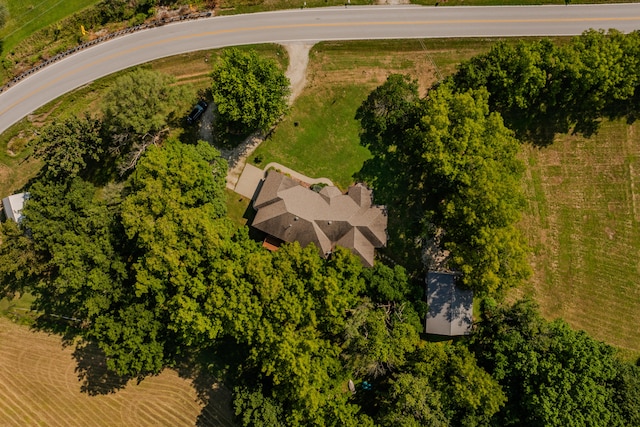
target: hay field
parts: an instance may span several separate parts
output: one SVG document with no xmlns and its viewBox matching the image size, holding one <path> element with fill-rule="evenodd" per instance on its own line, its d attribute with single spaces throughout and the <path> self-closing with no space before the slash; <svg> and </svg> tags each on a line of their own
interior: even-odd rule
<svg viewBox="0 0 640 427">
<path fill-rule="evenodd" d="M 524 155 L 527 166 L 525 186 L 529 203 L 523 222 L 523 229 L 535 251 L 532 258 L 534 274 L 530 289 L 541 306 L 544 315 L 549 318 L 562 317 L 575 328 L 585 330 L 594 337 L 623 349 L 627 355 L 634 358 L 640 356 L 640 125 L 636 124 L 629 126 L 623 122 L 605 122 L 599 134 L 589 139 L 569 136 L 560 136 L 552 146 L 541 149 L 526 147 Z"/>
<path fill-rule="evenodd" d="M 0 318 L 0 426 L 181 426 L 233 426 L 228 408 L 230 396 L 228 392 L 214 388 L 207 395 L 213 399 L 205 403 L 191 380 L 180 377 L 176 371 L 166 370 L 157 376 L 146 378 L 138 384 L 132 379 L 126 385 L 108 381 L 89 387 L 80 377 L 83 373 L 77 369 L 79 365 L 73 356 L 74 348 L 62 348 L 60 337 L 32 331 L 26 326 L 17 325 L 4 318 Z M 94 351 L 84 355 L 92 364 L 92 374 L 104 379 L 100 371 L 100 357 Z M 114 392 L 107 392 L 113 388 L 121 388 Z"/>
</svg>

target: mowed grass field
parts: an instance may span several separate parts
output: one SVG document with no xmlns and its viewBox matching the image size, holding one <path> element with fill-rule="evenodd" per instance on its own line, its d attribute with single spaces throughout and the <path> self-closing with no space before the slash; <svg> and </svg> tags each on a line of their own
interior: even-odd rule
<svg viewBox="0 0 640 427">
<path fill-rule="evenodd" d="M 2 40 L 2 53 L 10 52 L 19 42 L 38 30 L 56 22 L 84 8 L 98 3 L 100 0 L 5 0 L 9 10 L 10 17 L 5 26 L 0 31 L 0 40 Z M 79 27 L 77 32 L 81 33 Z"/>
<path fill-rule="evenodd" d="M 215 401 L 203 402 L 190 380 L 180 377 L 176 371 L 166 369 L 159 375 L 146 378 L 139 383 L 133 379 L 123 388 L 114 393 L 91 393 L 83 390 L 86 386 L 79 373 L 72 347 L 63 347 L 59 337 L 39 332 L 32 332 L 27 327 L 17 325 L 4 318 L 0 318 L 0 425 L 5 426 L 134 426 L 234 426 L 229 417 L 230 394 L 223 389 L 213 389 L 211 395 L 215 397 Z M 93 374 L 100 374 L 99 354 L 90 352 L 84 356 L 92 362 Z M 104 390 L 109 387 L 109 382 L 100 385 Z"/>
<path fill-rule="evenodd" d="M 534 273 L 529 290 L 540 303 L 543 312 L 547 318 L 561 317 L 577 329 L 583 329 L 596 338 L 624 349 L 632 358 L 640 355 L 640 125 L 628 125 L 622 122 L 605 122 L 598 135 L 588 139 L 569 136 L 560 136 L 552 146 L 540 149 L 525 147 L 524 156 L 528 168 L 524 183 L 529 204 L 522 223 L 522 230 L 527 236 L 533 249 L 532 263 Z"/>
</svg>

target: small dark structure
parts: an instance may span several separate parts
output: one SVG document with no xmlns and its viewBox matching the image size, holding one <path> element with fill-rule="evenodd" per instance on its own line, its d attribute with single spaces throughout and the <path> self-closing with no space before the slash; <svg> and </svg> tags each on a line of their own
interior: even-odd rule
<svg viewBox="0 0 640 427">
<path fill-rule="evenodd" d="M 473 319 L 473 291 L 459 288 L 455 283 L 456 277 L 455 273 L 439 272 L 429 272 L 426 278 L 428 310 L 426 321 L 426 333 L 431 334 L 450 336 L 468 335 L 471 331 Z"/>
<path fill-rule="evenodd" d="M 360 257 L 364 265 L 370 267 L 374 265 L 374 248 L 385 246 L 387 241 L 386 229 L 387 225 L 387 215 L 384 206 L 372 205 L 372 191 L 362 184 L 357 184 L 349 188 L 347 194 L 343 194 L 337 187 L 327 186 L 316 192 L 305 187 L 283 174 L 273 171 L 269 171 L 253 203 L 256 213 L 252 226 L 284 242 L 298 241 L 303 247 L 313 242 L 325 257 L 329 255 L 336 245 L 347 248 Z"/>
</svg>

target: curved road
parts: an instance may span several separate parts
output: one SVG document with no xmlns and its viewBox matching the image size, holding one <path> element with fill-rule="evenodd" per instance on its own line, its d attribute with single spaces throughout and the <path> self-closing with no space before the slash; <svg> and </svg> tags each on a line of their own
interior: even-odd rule
<svg viewBox="0 0 640 427">
<path fill-rule="evenodd" d="M 545 35 L 576 35 L 589 28 L 615 28 L 624 32 L 640 29 L 640 4 L 624 4 L 552 6 L 456 7 L 384 6 L 309 9 L 219 17 L 176 23 L 119 37 L 79 52 L 36 72 L 0 95 L 0 133 L 33 111 L 67 92 L 111 73 L 155 59 L 191 51 L 238 45 L 272 42 L 403 38 L 522 36 Z"/>
</svg>

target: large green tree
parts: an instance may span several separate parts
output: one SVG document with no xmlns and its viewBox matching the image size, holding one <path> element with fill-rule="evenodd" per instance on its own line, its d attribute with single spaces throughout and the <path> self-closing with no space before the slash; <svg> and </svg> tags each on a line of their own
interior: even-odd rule
<svg viewBox="0 0 640 427">
<path fill-rule="evenodd" d="M 76 319 L 74 332 L 96 342 L 106 355 L 109 369 L 121 375 L 139 375 L 160 370 L 185 349 L 196 348 L 219 335 L 222 330 L 221 312 L 215 310 L 226 302 L 216 299 L 215 288 L 227 246 L 233 245 L 234 227 L 224 216 L 226 212 L 224 189 L 227 164 L 209 144 L 185 145 L 172 139 L 162 146 L 152 146 L 143 157 L 136 172 L 125 184 L 112 184 L 100 189 L 78 177 L 57 181 L 43 180 L 30 186 L 31 197 L 24 207 L 24 227 L 29 230 L 29 238 L 14 224 L 3 225 L 0 258 L 16 257 L 14 263 L 0 267 L 3 294 L 28 289 L 36 296 L 35 307 L 42 313 L 41 320 L 46 321 L 62 317 Z"/>
<path fill-rule="evenodd" d="M 42 262 L 35 250 L 33 239 L 26 235 L 23 229 L 14 221 L 8 220 L 0 224 L 0 298 L 6 297 L 11 298 L 18 293 L 28 290 L 37 282 L 42 266 Z"/>
<path fill-rule="evenodd" d="M 64 180 L 84 173 L 90 167 L 97 167 L 100 161 L 104 160 L 105 150 L 101 133 L 102 125 L 100 121 L 86 115 L 80 118 L 71 117 L 47 126 L 40 132 L 40 136 L 34 140 L 35 149 L 34 156 L 44 161 L 44 165 L 40 173 L 44 180 Z"/>
<path fill-rule="evenodd" d="M 612 347 L 591 338 L 584 332 L 572 330 L 566 323 L 560 320 L 548 322 L 541 318 L 534 304 L 529 301 L 521 301 L 510 307 L 495 307 L 484 310 L 479 330 L 472 338 L 471 348 L 481 364 L 502 386 L 508 399 L 504 409 L 494 418 L 494 425 L 503 426 L 515 425 L 540 426 L 616 426 L 629 425 L 631 415 L 625 415 L 618 405 L 619 362 Z M 637 396 L 637 378 L 635 384 L 627 391 Z M 624 383 L 628 385 L 634 384 L 628 378 Z"/>
<path fill-rule="evenodd" d="M 346 249 L 337 249 L 329 260 L 323 260 L 314 246 L 302 248 L 295 242 L 281 248 L 274 254 L 261 250 L 250 255 L 247 260 L 242 286 L 224 286 L 225 291 L 232 293 L 225 298 L 235 305 L 230 306 L 231 332 L 239 344 L 247 347 L 247 372 L 253 372 L 249 380 L 254 383 L 256 379 L 270 388 L 263 391 L 266 397 L 281 402 L 286 425 L 355 425 L 364 420 L 358 413 L 358 407 L 348 402 L 349 393 L 344 390 L 349 372 L 341 365 L 339 339 L 342 335 L 348 311 L 357 304 L 362 283 L 359 277 L 361 262 Z"/>
<path fill-rule="evenodd" d="M 283 71 L 274 60 L 261 57 L 254 51 L 243 51 L 233 48 L 225 51 L 215 64 L 212 74 L 213 80 L 212 90 L 213 98 L 219 113 L 220 124 L 232 132 L 237 133 L 252 132 L 256 130 L 267 131 L 286 111 L 289 92 L 289 82 Z"/>
<path fill-rule="evenodd" d="M 233 229 L 229 222 L 222 218 L 226 211 L 223 189 L 226 164 L 217 151 L 204 142 L 192 147 L 170 139 L 163 147 L 150 146 L 125 188 L 126 196 L 121 205 L 122 225 L 131 261 L 129 273 L 131 280 L 128 298 L 118 309 L 103 313 L 96 321 L 93 337 L 113 362 L 110 367 L 120 374 L 135 374 L 148 371 L 156 372 L 185 348 L 194 347 L 206 340 L 215 338 L 221 332 L 221 321 L 215 317 L 208 316 L 204 308 L 209 299 L 215 276 L 213 272 L 219 260 L 222 248 L 231 238 Z M 137 318 L 145 319 L 143 328 L 136 326 Z"/>
<path fill-rule="evenodd" d="M 455 345 L 448 343 L 424 343 L 411 355 L 407 365 L 389 378 L 388 393 L 377 393 L 380 400 L 378 413 L 376 419 L 381 425 L 388 426 L 402 425 L 407 427 L 424 425 L 445 426 L 487 426 L 495 415 L 505 403 L 505 396 L 500 386 L 491 375 L 478 365 L 475 358 L 464 345 Z"/>
<path fill-rule="evenodd" d="M 120 251 L 121 245 L 116 218 L 118 197 L 117 193 L 100 192 L 91 184 L 77 177 L 67 181 L 57 182 L 39 182 L 30 187 L 30 198 L 25 205 L 23 226 L 27 228 L 32 241 L 33 253 L 37 262 L 38 275 L 31 284 L 31 292 L 36 296 L 35 307 L 43 313 L 42 321 L 58 317 L 75 318 L 90 325 L 98 314 L 109 309 L 123 297 L 124 282 L 127 276 L 126 264 Z M 18 245 L 23 239 L 14 237 Z"/>
<path fill-rule="evenodd" d="M 111 154 L 120 159 L 119 165 L 122 173 L 131 170 L 149 145 L 159 143 L 169 130 L 168 125 L 179 118 L 184 107 L 184 99 L 191 100 L 192 96 L 188 95 L 184 89 L 175 85 L 175 77 L 145 69 L 138 69 L 117 79 L 104 97 L 103 105 L 104 121 L 110 136 L 109 150 Z"/>
<path fill-rule="evenodd" d="M 441 248 L 451 252 L 447 267 L 463 272 L 462 283 L 480 292 L 492 293 L 515 285 L 528 274 L 525 247 L 515 226 L 523 200 L 519 181 L 524 168 L 517 156 L 519 145 L 498 114 L 489 111 L 487 92 L 483 89 L 461 93 L 454 91 L 448 83 L 432 89 L 422 101 L 416 102 L 416 86 L 404 77 L 393 76 L 373 92 L 356 113 L 363 127 L 361 143 L 370 149 L 374 157 L 366 163 L 358 175 L 373 186 L 380 201 L 391 206 L 390 231 L 392 239 L 414 243 L 419 236 L 425 240 L 441 235 Z M 391 107 L 397 101 L 403 114 L 395 114 Z"/>
<path fill-rule="evenodd" d="M 485 87 L 490 94 L 489 103 L 491 110 L 502 114 L 508 127 L 514 130 L 519 138 L 543 145 L 551 143 L 556 133 L 566 133 L 570 131 L 588 136 L 596 132 L 602 118 L 625 116 L 633 120 L 638 113 L 634 103 L 634 93 L 637 97 L 640 39 L 640 34 L 636 32 L 626 35 L 614 30 L 608 32 L 589 30 L 560 47 L 547 39 L 530 42 L 520 41 L 516 45 L 506 42 L 499 42 L 489 51 L 461 64 L 451 80 L 459 92 Z"/>
</svg>

